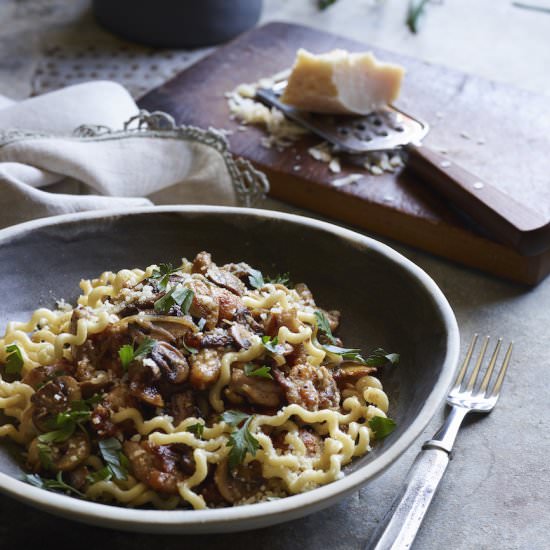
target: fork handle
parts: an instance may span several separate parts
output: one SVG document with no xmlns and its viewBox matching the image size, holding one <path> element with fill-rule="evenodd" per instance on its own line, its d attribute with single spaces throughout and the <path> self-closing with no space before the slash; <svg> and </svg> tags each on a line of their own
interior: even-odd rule
<svg viewBox="0 0 550 550">
<path fill-rule="evenodd" d="M 416 535 L 449 462 L 449 453 L 436 446 L 431 446 L 433 441 L 425 442 L 423 449 L 417 456 L 408 474 L 404 485 L 394 500 L 390 508 L 382 520 L 380 525 L 372 536 L 372 542 L 366 546 L 364 550 L 404 550 L 410 548 Z"/>
<path fill-rule="evenodd" d="M 510 246 L 522 255 L 530 256 L 539 254 L 550 249 L 550 222 L 542 215 L 518 202 L 510 196 L 477 177 L 442 155 L 424 146 L 411 144 L 406 147 L 408 155 L 407 168 L 418 174 L 422 180 L 430 185 L 460 210 L 470 217 L 493 238 Z"/>
</svg>

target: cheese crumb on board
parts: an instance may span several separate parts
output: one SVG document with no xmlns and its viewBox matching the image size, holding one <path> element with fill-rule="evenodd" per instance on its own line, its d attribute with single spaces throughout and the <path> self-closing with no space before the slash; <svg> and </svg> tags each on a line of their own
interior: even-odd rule
<svg viewBox="0 0 550 550">
<path fill-rule="evenodd" d="M 335 179 L 331 181 L 332 186 L 337 187 L 341 187 L 346 185 L 355 183 L 360 180 L 364 178 L 363 174 L 354 173 L 343 177 Z"/>
<path fill-rule="evenodd" d="M 284 92 L 280 101 L 309 112 L 340 114 L 367 114 L 394 102 L 399 94 L 404 73 L 403 67 L 395 64 L 379 62 L 372 53 L 352 53 L 339 49 L 324 54 L 316 55 L 303 49 L 299 49 Z"/>
</svg>

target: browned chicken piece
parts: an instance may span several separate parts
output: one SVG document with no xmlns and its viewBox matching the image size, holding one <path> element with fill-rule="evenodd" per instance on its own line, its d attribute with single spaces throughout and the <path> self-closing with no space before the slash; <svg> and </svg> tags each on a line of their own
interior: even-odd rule
<svg viewBox="0 0 550 550">
<path fill-rule="evenodd" d="M 172 396 L 170 401 L 169 408 L 170 415 L 173 417 L 175 426 L 190 417 L 200 417 L 201 415 L 200 411 L 196 405 L 193 390 L 187 389 Z"/>
<path fill-rule="evenodd" d="M 111 419 L 113 413 L 125 408 L 136 408 L 137 404 L 137 400 L 132 394 L 128 386 L 123 383 L 119 383 L 106 394 L 101 402 L 95 405 L 92 411 L 90 423 L 92 427 L 99 437 L 103 438 L 115 436 L 126 427 L 122 424 L 115 424 Z"/>
<path fill-rule="evenodd" d="M 318 455 L 321 453 L 322 444 L 322 440 L 321 436 L 312 430 L 307 428 L 299 428 L 298 435 L 303 442 L 306 448 L 306 456 L 310 457 Z M 286 435 L 289 433 L 285 430 L 280 431 L 270 435 L 274 447 L 285 452 L 289 451 L 289 446 L 285 441 Z"/>
<path fill-rule="evenodd" d="M 205 275 L 207 271 L 212 265 L 212 258 L 211 254 L 205 251 L 203 251 L 198 253 L 193 261 L 192 266 L 192 270 L 191 268 L 192 273 L 197 273 Z"/>
<path fill-rule="evenodd" d="M 286 350 L 283 354 L 285 358 L 287 366 L 293 366 L 299 363 L 307 363 L 307 353 L 303 344 L 297 344 L 299 345 L 290 346 L 290 350 Z"/>
<path fill-rule="evenodd" d="M 172 450 L 170 446 L 156 446 L 144 441 L 140 443 L 126 440 L 123 444 L 123 450 L 129 461 L 132 473 L 137 479 L 156 491 L 166 494 L 178 494 L 177 483 L 184 479 L 183 473 L 179 470 L 178 466 L 180 459 L 179 455 Z"/>
<path fill-rule="evenodd" d="M 348 384 L 354 384 L 361 378 L 377 371 L 377 368 L 371 366 L 359 364 L 351 364 L 342 366 L 331 373 L 339 388 L 343 388 Z"/>
<path fill-rule="evenodd" d="M 294 332 L 298 332 L 300 327 L 296 311 L 292 309 L 284 310 L 280 313 L 270 313 L 267 317 L 264 323 L 264 331 L 266 335 L 273 337 L 277 335 L 279 329 L 283 326 Z"/>
<path fill-rule="evenodd" d="M 220 493 L 226 501 L 232 504 L 253 495 L 257 492 L 264 481 L 262 477 L 261 465 L 258 461 L 253 461 L 246 465 L 240 465 L 231 472 L 228 466 L 228 460 L 226 458 L 217 465 L 214 476 L 214 480 Z"/>
<path fill-rule="evenodd" d="M 312 294 L 308 286 L 304 283 L 297 283 L 294 288 L 301 298 L 305 305 L 312 307 L 316 307 L 316 305 Z"/>
<path fill-rule="evenodd" d="M 240 297 L 223 288 L 213 288 L 213 297 L 218 301 L 219 307 L 219 321 L 223 320 L 232 321 L 238 311 L 245 307 Z"/>
<path fill-rule="evenodd" d="M 320 455 L 321 452 L 322 442 L 321 436 L 312 430 L 304 428 L 299 428 L 299 437 L 303 442 L 306 448 L 306 455 L 309 457 L 313 456 Z"/>
<path fill-rule="evenodd" d="M 232 368 L 231 377 L 228 387 L 228 396 L 234 394 L 242 396 L 250 403 L 256 405 L 271 408 L 275 408 L 282 404 L 283 398 L 283 392 L 279 384 L 274 380 L 261 377 L 245 375 L 244 371 L 238 368 Z"/>
<path fill-rule="evenodd" d="M 56 472 L 61 471 L 69 471 L 74 469 L 85 461 L 89 457 L 91 449 L 89 440 L 87 434 L 81 431 L 76 431 L 73 435 L 64 442 L 56 443 L 48 443 L 47 460 L 44 460 L 44 453 L 42 445 L 36 437 L 29 446 L 27 461 L 29 467 L 33 472 L 38 472 L 44 469 Z"/>
<path fill-rule="evenodd" d="M 295 403 L 309 410 L 314 411 L 326 408 L 338 408 L 340 400 L 340 394 L 337 386 L 329 371 L 323 366 L 319 367 L 303 364 L 297 364 L 291 368 L 286 376 L 279 369 L 273 369 L 273 375 L 285 392 L 288 403 Z"/>
<path fill-rule="evenodd" d="M 199 390 L 205 390 L 214 384 L 219 378 L 221 367 L 220 353 L 217 349 L 205 348 L 190 357 L 191 368 L 190 371 L 189 382 L 192 387 Z"/>
<path fill-rule="evenodd" d="M 215 328 L 218 322 L 220 309 L 219 302 L 215 300 L 212 294 L 211 286 L 204 281 L 199 279 L 192 279 L 189 284 L 189 288 L 194 292 L 193 300 L 189 310 L 189 312 L 192 316 L 205 319 L 205 327 L 207 330 L 211 330 Z"/>
<path fill-rule="evenodd" d="M 189 312 L 194 317 L 205 318 L 205 328 L 210 331 L 217 326 L 220 321 L 225 320 L 231 321 L 239 310 L 245 307 L 240 297 L 225 289 L 198 279 L 194 279 L 190 281 L 189 286 L 194 293 L 193 300 Z"/>
<path fill-rule="evenodd" d="M 70 403 L 81 399 L 82 395 L 78 383 L 73 377 L 67 376 L 60 376 L 46 383 L 32 395 L 31 400 L 33 405 L 32 414 L 32 419 L 35 426 L 39 431 L 46 432 L 51 431 L 51 424 L 58 414 L 69 409 Z"/>
</svg>

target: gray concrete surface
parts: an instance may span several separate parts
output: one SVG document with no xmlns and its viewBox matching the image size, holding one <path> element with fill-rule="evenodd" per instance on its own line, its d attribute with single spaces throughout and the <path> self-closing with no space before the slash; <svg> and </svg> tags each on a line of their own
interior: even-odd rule
<svg viewBox="0 0 550 550">
<path fill-rule="evenodd" d="M 515 340 L 516 346 L 512 366 L 496 411 L 489 417 L 467 423 L 458 438 L 454 457 L 413 548 L 417 550 L 515 549 L 544 550 L 550 547 L 550 410 L 548 393 L 550 386 L 550 278 L 533 290 L 516 286 L 446 262 L 411 249 L 390 243 L 428 272 L 443 289 L 457 315 L 465 347 L 474 332 L 479 331 Z M 518 10 L 507 0 L 449 0 L 431 4 L 419 36 L 412 36 L 403 24 L 406 2 L 395 0 L 380 1 L 342 0 L 325 13 L 317 13 L 313 0 L 266 0 L 263 20 L 292 20 L 341 33 L 384 47 L 550 95 L 550 15 Z M 40 547 L 95 548 L 124 550 L 194 548 L 237 548 L 241 550 L 276 549 L 318 549 L 349 550 L 362 548 L 397 491 L 422 441 L 430 437 L 443 419 L 443 407 L 416 445 L 379 478 L 340 504 L 301 520 L 268 529 L 231 535 L 191 537 L 134 535 L 78 525 L 38 512 L 6 498 L 0 497 L 0 544 L 3 549 Z M 37 69 L 44 60 L 48 47 L 80 44 L 111 48 L 121 43 L 94 26 L 85 0 L 0 0 L 0 93 L 21 99 L 37 91 Z M 180 68 L 206 52 L 181 52 Z M 267 206 L 290 211 L 297 210 L 271 200 Z"/>
</svg>

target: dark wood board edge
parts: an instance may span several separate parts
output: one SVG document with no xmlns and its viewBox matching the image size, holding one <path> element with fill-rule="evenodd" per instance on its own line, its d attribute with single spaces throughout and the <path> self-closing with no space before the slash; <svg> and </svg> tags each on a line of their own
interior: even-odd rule
<svg viewBox="0 0 550 550">
<path fill-rule="evenodd" d="M 448 225 L 443 222 L 420 218 L 413 218 L 391 208 L 383 208 L 379 203 L 370 205 L 365 201 L 358 201 L 346 194 L 336 192 L 333 188 L 285 173 L 274 171 L 268 166 L 255 162 L 256 166 L 267 174 L 271 181 L 272 189 L 270 195 L 289 203 L 320 213 L 340 222 L 351 224 L 406 244 L 509 280 L 534 286 L 550 273 L 550 253 L 534 256 L 522 256 L 503 246 L 477 235 L 464 227 Z M 176 91 L 179 77 L 196 69 L 198 64 L 213 71 L 217 68 L 216 54 L 260 29 L 278 27 L 285 33 L 285 27 L 297 29 L 309 27 L 281 22 L 271 22 L 262 27 L 253 29 L 203 58 L 166 83 L 142 97 L 137 104 L 151 111 L 161 107 L 162 99 L 171 95 L 172 90 Z M 186 90 L 191 94 L 196 91 L 193 82 L 187 82 Z M 446 245 L 452 241 L 454 248 Z"/>
<path fill-rule="evenodd" d="M 365 202 L 359 202 L 347 195 L 342 195 L 328 187 L 322 186 L 270 170 L 268 166 L 258 166 L 269 178 L 271 185 L 270 196 L 280 200 L 326 216 L 336 221 L 345 219 L 347 223 L 407 245 L 514 282 L 530 285 L 536 285 L 550 273 L 550 252 L 535 256 L 521 256 L 512 250 L 492 241 L 443 223 L 434 224 L 426 220 L 416 219 L 413 224 L 408 217 L 390 208 L 383 209 L 378 205 L 370 205 Z M 447 245 L 448 241 L 454 242 L 454 249 Z"/>
</svg>

